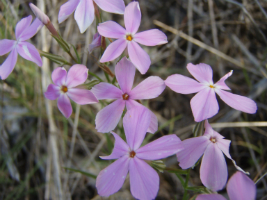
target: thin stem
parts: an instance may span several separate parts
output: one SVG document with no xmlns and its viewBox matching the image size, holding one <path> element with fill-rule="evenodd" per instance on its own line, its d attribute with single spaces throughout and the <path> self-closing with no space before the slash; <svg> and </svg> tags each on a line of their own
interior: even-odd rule
<svg viewBox="0 0 267 200">
<path fill-rule="evenodd" d="M 185 184 L 184 187 L 184 188 L 185 192 L 184 190 L 183 200 L 187 200 L 187 189 L 189 180 L 190 172 L 191 168 L 187 170 L 188 174 L 187 172 Z"/>
<path fill-rule="evenodd" d="M 75 63 L 79 63 L 78 62 L 71 53 L 70 51 L 68 52 L 67 52 L 72 59 L 73 59 Z"/>
</svg>

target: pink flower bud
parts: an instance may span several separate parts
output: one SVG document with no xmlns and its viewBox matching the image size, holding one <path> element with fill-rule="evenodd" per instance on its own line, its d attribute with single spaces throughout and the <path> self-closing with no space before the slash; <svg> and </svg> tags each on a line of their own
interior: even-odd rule
<svg viewBox="0 0 267 200">
<path fill-rule="evenodd" d="M 37 18 L 45 25 L 47 25 L 50 21 L 49 17 L 37 7 L 33 4 L 31 2 L 29 5 L 31 9 Z"/>
</svg>

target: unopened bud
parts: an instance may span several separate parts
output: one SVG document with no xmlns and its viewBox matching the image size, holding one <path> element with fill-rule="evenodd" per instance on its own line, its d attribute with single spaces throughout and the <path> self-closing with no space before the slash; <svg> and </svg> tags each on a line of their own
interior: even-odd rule
<svg viewBox="0 0 267 200">
<path fill-rule="evenodd" d="M 96 33 L 93 37 L 93 40 L 91 44 L 89 44 L 89 48 L 88 49 L 89 53 L 92 53 L 93 50 L 101 46 L 101 35 L 98 34 L 100 33 Z"/>
<path fill-rule="evenodd" d="M 150 165 L 156 170 L 162 173 L 163 173 L 163 172 L 166 167 L 166 166 L 162 160 L 155 160 L 157 161 L 152 161 Z"/>
</svg>

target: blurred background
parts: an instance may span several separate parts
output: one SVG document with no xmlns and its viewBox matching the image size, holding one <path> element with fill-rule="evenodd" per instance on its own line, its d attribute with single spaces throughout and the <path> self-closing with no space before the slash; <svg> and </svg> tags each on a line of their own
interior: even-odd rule
<svg viewBox="0 0 267 200">
<path fill-rule="evenodd" d="M 145 76 L 136 71 L 135 85 L 150 75 L 159 76 L 165 80 L 170 74 L 180 74 L 192 77 L 186 69 L 187 63 L 207 63 L 213 68 L 215 82 L 232 69 L 234 74 L 226 81 L 233 93 L 252 98 L 258 104 L 258 112 L 253 115 L 243 113 L 232 109 L 218 98 L 220 109 L 219 113 L 208 121 L 226 138 L 231 140 L 230 153 L 240 167 L 251 173 L 250 178 L 255 181 L 265 174 L 267 170 L 267 127 L 267 90 L 267 47 L 267 0 L 139 0 L 143 18 L 139 31 L 158 28 L 166 33 L 169 43 L 165 45 L 154 47 L 143 47 L 150 56 L 152 64 Z M 109 134 L 97 133 L 94 120 L 97 112 L 109 102 L 102 101 L 98 104 L 78 106 L 73 103 L 73 113 L 68 120 L 61 114 L 57 107 L 56 101 L 46 101 L 43 94 L 51 80 L 51 73 L 58 65 L 43 57 L 43 64 L 41 68 L 19 56 L 14 70 L 8 78 L 0 81 L 0 189 L 0 200 L 46 200 L 133 199 L 129 189 L 129 179 L 127 178 L 121 190 L 108 198 L 98 197 L 95 185 L 95 178 L 99 172 L 113 161 L 102 161 L 98 156 L 111 154 L 114 138 Z M 67 0 L 0 0 L 0 40 L 5 38 L 15 40 L 14 28 L 20 19 L 29 15 L 33 15 L 29 7 L 29 2 L 33 3 L 46 12 L 55 26 L 67 42 L 75 46 L 84 64 L 94 73 L 106 81 L 105 73 L 99 68 L 100 49 L 95 50 L 89 55 L 88 48 L 96 31 L 95 21 L 84 34 L 80 34 L 78 27 L 72 14 L 66 21 L 59 25 L 57 19 L 59 8 Z M 159 122 L 159 130 L 153 135 L 148 135 L 146 142 L 154 140 L 163 135 L 175 133 L 182 140 L 193 136 L 192 131 L 195 124 L 190 107 L 190 99 L 194 96 L 178 94 L 167 88 L 158 98 L 142 102 L 157 115 Z M 180 182 L 175 174 L 165 172 L 160 174 L 160 188 L 156 200 L 178 200 L 182 198 L 183 190 Z M 74 64 L 71 59 L 59 46 L 44 26 L 31 41 L 38 49 L 63 57 L 68 61 Z M 262 200 L 267 199 L 267 179 L 265 175 L 257 184 L 257 199 Z M 199 175 L 199 165 L 190 172 L 189 186 L 201 186 Z M 123 16 L 102 12 L 103 21 L 113 20 L 123 25 Z M 164 160 L 165 164 L 169 167 L 179 169 L 176 157 L 172 156 Z M 226 158 L 228 166 L 229 178 L 236 170 L 234 166 L 230 160 Z M 114 132 L 122 134 L 122 122 Z M 112 62 L 109 66 L 113 73 L 116 62 Z M 0 57 L 0 64 L 6 59 L 7 55 Z M 219 194 L 226 195 L 225 188 Z M 89 76 L 88 82 L 96 78 Z M 127 5 L 131 0 L 124 0 Z M 76 169 L 77 172 L 66 168 Z M 190 196 L 195 197 L 193 191 Z"/>
</svg>

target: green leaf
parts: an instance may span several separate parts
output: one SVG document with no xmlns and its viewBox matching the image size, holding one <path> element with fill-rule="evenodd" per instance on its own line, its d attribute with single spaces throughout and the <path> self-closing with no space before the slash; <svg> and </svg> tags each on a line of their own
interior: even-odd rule
<svg viewBox="0 0 267 200">
<path fill-rule="evenodd" d="M 71 66 L 72 64 L 67 61 L 66 60 L 66 59 L 62 57 L 57 55 L 51 54 L 50 53 L 39 50 L 40 55 L 45 57 L 54 62 L 60 65 L 67 65 Z"/>
<path fill-rule="evenodd" d="M 183 174 L 184 175 L 188 174 L 187 170 L 178 169 L 172 168 L 165 168 L 165 170 L 171 173 L 179 174 Z"/>
<path fill-rule="evenodd" d="M 81 64 L 81 60 L 77 51 L 75 47 L 73 46 L 75 45 L 71 45 L 75 53 L 79 64 Z"/>
<path fill-rule="evenodd" d="M 62 168 L 66 169 L 70 171 L 77 172 L 92 178 L 96 179 L 97 176 L 93 174 L 86 172 L 76 169 L 65 167 Z"/>
</svg>

